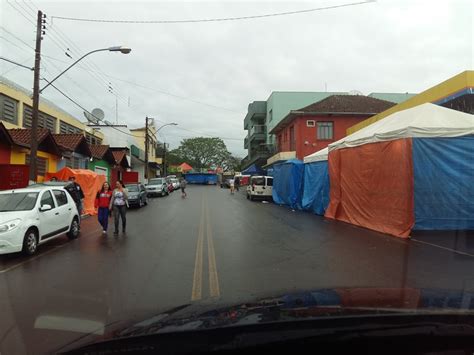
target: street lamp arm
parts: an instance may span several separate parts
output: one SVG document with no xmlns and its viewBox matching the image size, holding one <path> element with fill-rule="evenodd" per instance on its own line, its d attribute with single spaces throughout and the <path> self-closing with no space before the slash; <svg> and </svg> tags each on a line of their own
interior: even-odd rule
<svg viewBox="0 0 474 355">
<path fill-rule="evenodd" d="M 84 58 L 89 55 L 100 51 L 107 51 L 110 49 L 106 48 L 102 48 L 104 49 L 97 49 L 89 52 L 85 54 L 73 63 L 62 72 L 59 74 L 53 79 L 46 84 L 43 88 L 39 90 L 39 93 L 42 93 L 43 89 L 44 90 L 60 77 L 65 73 L 72 67 Z"/>
<path fill-rule="evenodd" d="M 176 123 L 169 123 L 164 125 L 163 125 L 156 130 L 156 133 L 158 133 L 158 131 L 167 126 L 173 125 L 174 126 L 179 125 Z"/>
</svg>

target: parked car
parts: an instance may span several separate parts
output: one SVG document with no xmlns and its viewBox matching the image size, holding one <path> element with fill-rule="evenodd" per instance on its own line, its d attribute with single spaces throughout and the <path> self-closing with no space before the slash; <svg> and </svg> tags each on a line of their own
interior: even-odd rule
<svg viewBox="0 0 474 355">
<path fill-rule="evenodd" d="M 126 184 L 125 186 L 128 191 L 128 197 L 129 205 L 132 206 L 137 206 L 141 208 L 143 206 L 148 204 L 147 193 L 147 192 L 144 185 L 140 183 L 136 183 L 138 184 Z"/>
<path fill-rule="evenodd" d="M 247 199 L 253 200 L 256 199 L 272 199 L 273 181 L 273 177 L 267 176 L 252 176 L 249 181 L 249 185 L 247 187 Z"/>
<path fill-rule="evenodd" d="M 0 254 L 14 253 L 22 251 L 26 254 L 31 255 L 36 253 L 38 246 L 66 234 L 71 239 L 78 238 L 80 231 L 80 217 L 73 199 L 63 186 L 35 185 L 37 186 L 20 189 L 0 191 Z"/>
<path fill-rule="evenodd" d="M 174 191 L 175 190 L 178 190 L 180 187 L 180 183 L 178 179 L 176 178 L 171 178 L 171 182 L 173 186 Z"/>
<path fill-rule="evenodd" d="M 148 184 L 144 187 L 146 187 L 147 195 L 150 196 L 164 196 L 169 194 L 168 184 L 165 178 L 153 178 L 149 180 Z"/>
</svg>

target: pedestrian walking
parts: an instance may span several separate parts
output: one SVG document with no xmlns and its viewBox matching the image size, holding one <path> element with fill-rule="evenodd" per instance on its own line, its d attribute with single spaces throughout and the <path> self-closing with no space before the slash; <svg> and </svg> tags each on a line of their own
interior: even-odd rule
<svg viewBox="0 0 474 355">
<path fill-rule="evenodd" d="M 66 185 L 65 187 L 68 192 L 69 192 L 75 203 L 78 211 L 79 216 L 81 216 L 82 215 L 84 194 L 81 186 L 77 183 L 75 178 L 74 176 L 70 176 L 68 180 L 70 181 L 70 184 Z"/>
<path fill-rule="evenodd" d="M 239 191 L 240 183 L 240 179 L 238 175 L 236 178 L 235 176 L 235 190 L 238 191 Z"/>
<path fill-rule="evenodd" d="M 112 196 L 112 192 L 110 186 L 108 182 L 104 182 L 101 190 L 97 193 L 95 203 L 95 207 L 98 208 L 98 220 L 101 225 L 103 229 L 103 234 L 107 234 L 109 214 L 109 209 Z"/>
<path fill-rule="evenodd" d="M 186 198 L 187 196 L 187 194 L 185 190 L 187 185 L 187 181 L 183 178 L 181 176 L 180 182 L 180 186 L 182 193 L 182 198 Z"/>
<path fill-rule="evenodd" d="M 234 179 L 230 179 L 229 184 L 230 182 L 230 193 L 233 194 L 234 194 L 235 184 Z"/>
<path fill-rule="evenodd" d="M 109 211 L 113 211 L 114 221 L 114 235 L 118 235 L 119 231 L 119 219 L 123 220 L 122 221 L 122 233 L 126 233 L 126 213 L 128 206 L 128 193 L 122 180 L 116 181 L 116 187 L 113 192 L 109 207 Z"/>
</svg>

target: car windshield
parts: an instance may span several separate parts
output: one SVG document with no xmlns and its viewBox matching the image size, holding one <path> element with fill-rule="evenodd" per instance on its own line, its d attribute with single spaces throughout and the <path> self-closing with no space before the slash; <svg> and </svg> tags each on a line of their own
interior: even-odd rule
<svg viewBox="0 0 474 355">
<path fill-rule="evenodd" d="M 162 179 L 150 179 L 148 185 L 160 185 L 164 183 L 164 180 Z"/>
<path fill-rule="evenodd" d="M 0 212 L 23 211 L 32 210 L 35 206 L 38 195 L 38 192 L 16 192 L 14 193 L 6 193 L 0 194 Z"/>
<path fill-rule="evenodd" d="M 474 310 L 474 55 L 474 0 L 257 0 L 68 0 L 3 0 L 0 7 L 0 354 L 67 353 L 66 344 L 115 339 L 121 327 L 128 327 L 130 338 L 155 332 L 199 331 L 232 325 L 241 333 L 251 324 L 251 336 L 204 335 L 194 338 L 223 349 L 250 338 L 266 349 L 255 330 L 267 322 L 319 318 L 324 323 L 352 325 L 357 312 L 375 315 L 409 313 L 411 319 L 425 313 L 468 315 Z M 274 339 L 283 343 L 294 336 L 268 329 Z M 154 348 L 163 349 L 182 352 L 167 343 Z M 436 328 L 429 337 L 419 336 L 424 343 L 440 332 Z M 374 319 L 374 331 L 383 326 Z M 338 331 L 327 330 L 329 340 Z M 113 354 L 106 346 L 98 352 Z"/>
</svg>

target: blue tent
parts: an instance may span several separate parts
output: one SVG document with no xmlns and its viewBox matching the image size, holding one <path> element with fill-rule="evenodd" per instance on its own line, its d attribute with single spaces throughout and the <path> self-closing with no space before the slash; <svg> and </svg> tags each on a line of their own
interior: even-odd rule
<svg viewBox="0 0 474 355">
<path fill-rule="evenodd" d="M 282 205 L 286 205 L 294 209 L 302 209 L 301 202 L 303 190 L 304 165 L 302 161 L 295 159 L 291 159 L 274 166 L 273 179 L 273 191 L 272 196 L 275 203 Z"/>
<path fill-rule="evenodd" d="M 324 215 L 326 209 L 329 203 L 329 182 L 328 163 L 327 159 L 322 161 L 318 161 L 305 164 L 304 177 L 304 187 L 302 201 L 302 206 L 304 210 L 307 210 L 319 215 Z"/>
<path fill-rule="evenodd" d="M 253 164 L 248 167 L 248 168 L 241 172 L 242 175 L 252 175 L 250 176 L 259 175 L 266 175 L 266 171 L 259 167 L 254 164 Z"/>
<path fill-rule="evenodd" d="M 461 137 L 413 138 L 413 144 L 414 202 L 415 225 L 413 230 L 474 230 L 474 135 Z"/>
</svg>

